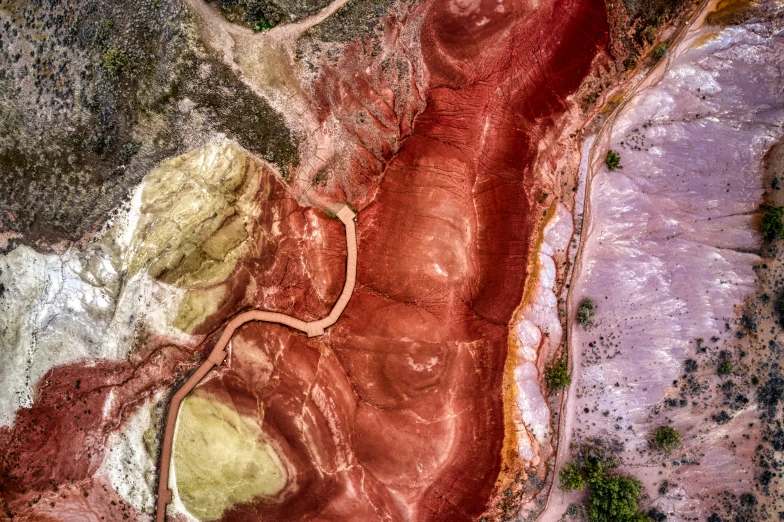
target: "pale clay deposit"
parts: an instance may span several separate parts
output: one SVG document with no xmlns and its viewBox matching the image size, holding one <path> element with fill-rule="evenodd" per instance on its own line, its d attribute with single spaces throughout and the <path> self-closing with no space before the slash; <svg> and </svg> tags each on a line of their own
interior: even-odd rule
<svg viewBox="0 0 784 522">
<path fill-rule="evenodd" d="M 551 447 L 551 434 L 550 426 L 551 413 L 540 386 L 540 371 L 545 361 L 549 361 L 561 342 L 563 332 L 558 315 L 557 299 L 555 294 L 556 272 L 556 261 L 564 259 L 573 231 L 572 216 L 563 204 L 559 202 L 553 216 L 544 228 L 542 244 L 538 253 L 538 278 L 532 298 L 522 309 L 514 326 L 517 348 L 517 364 L 514 371 L 515 383 L 517 389 L 516 400 L 520 418 L 517 428 L 518 435 L 518 450 L 522 459 L 536 465 L 543 458 L 548 458 L 548 450 L 540 451 L 540 446 Z"/>
</svg>

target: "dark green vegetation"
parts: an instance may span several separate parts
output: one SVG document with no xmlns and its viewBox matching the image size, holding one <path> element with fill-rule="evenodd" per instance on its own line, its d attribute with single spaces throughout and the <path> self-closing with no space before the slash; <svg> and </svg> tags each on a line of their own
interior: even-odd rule
<svg viewBox="0 0 784 522">
<path fill-rule="evenodd" d="M 326 169 L 322 168 L 322 169 L 318 171 L 311 181 L 312 186 L 322 186 L 320 187 L 326 186 L 329 177 L 328 173 Z"/>
<path fill-rule="evenodd" d="M 217 5 L 225 18 L 231 22 L 247 26 L 258 32 L 270 29 L 280 24 L 299 21 L 317 13 L 330 4 L 330 0 L 208 0 Z M 353 41 L 381 29 L 379 20 L 393 4 L 393 0 L 349 0 L 342 8 L 322 22 L 307 31 L 304 40 L 328 42 L 344 42 Z"/>
<path fill-rule="evenodd" d="M 393 0 L 349 0 L 341 9 L 321 23 L 307 31 L 305 35 L 306 39 L 314 39 L 329 42 L 342 42 L 353 41 L 382 29 L 378 19 L 384 15 L 393 4 Z"/>
<path fill-rule="evenodd" d="M 733 366 L 731 360 L 724 358 L 726 359 L 722 359 L 718 366 L 717 370 L 719 375 L 723 376 L 727 376 L 733 374 Z"/>
<path fill-rule="evenodd" d="M 547 387 L 551 390 L 559 390 L 568 387 L 571 382 L 571 377 L 569 374 L 566 360 L 560 359 L 545 370 L 545 376 Z"/>
<path fill-rule="evenodd" d="M 104 68 L 114 72 L 119 72 L 125 69 L 128 65 L 128 56 L 123 50 L 112 48 L 106 51 L 102 56 L 103 64 Z"/>
<path fill-rule="evenodd" d="M 589 298 L 583 298 L 579 306 L 577 314 L 577 320 L 580 325 L 586 328 L 593 326 L 593 319 L 595 312 L 595 305 L 593 301 Z"/>
<path fill-rule="evenodd" d="M 613 170 L 621 168 L 620 161 L 621 159 L 620 154 L 610 149 L 607 153 L 605 160 L 605 163 L 610 170 Z"/>
<path fill-rule="evenodd" d="M 639 503 L 643 487 L 637 478 L 612 471 L 617 465 L 614 459 L 597 447 L 583 446 L 578 453 L 575 461 L 564 465 L 559 472 L 559 489 L 564 491 L 581 490 L 587 484 L 589 492 L 586 508 L 589 522 L 645 522 L 649 520 L 640 510 Z"/>
<path fill-rule="evenodd" d="M 653 444 L 656 448 L 666 452 L 669 452 L 679 446 L 681 443 L 680 435 L 676 430 L 670 427 L 663 426 L 656 429 L 652 441 Z"/>
<path fill-rule="evenodd" d="M 668 48 L 668 44 L 661 44 L 654 48 L 652 55 L 654 59 L 659 60 L 664 57 L 667 53 Z"/>
<path fill-rule="evenodd" d="M 316 13 L 328 5 L 331 0 L 278 0 L 274 1 L 262 0 L 209 0 L 218 6 L 226 19 L 234 23 L 242 24 L 259 31 L 268 29 L 280 24 L 300 20 Z"/>
<path fill-rule="evenodd" d="M 182 3 L 169 0 L 142 0 L 135 2 L 93 0 L 75 1 L 39 0 L 32 2 L 0 2 L 0 209 L 0 230 L 24 233 L 24 241 L 44 246 L 63 241 L 75 241 L 99 227 L 155 163 L 208 141 L 217 133 L 224 133 L 255 153 L 278 164 L 283 172 L 298 162 L 297 146 L 279 114 L 242 83 L 229 68 L 209 57 L 191 35 L 196 33 Z"/>
<path fill-rule="evenodd" d="M 772 207 L 763 214 L 761 230 L 763 236 L 766 240 L 771 241 L 775 239 L 784 238 L 784 222 L 781 221 L 784 216 L 784 207 Z"/>
<path fill-rule="evenodd" d="M 585 486 L 585 479 L 579 466 L 573 462 L 569 462 L 562 466 L 558 474 L 559 479 L 558 488 L 563 491 L 568 492 L 574 490 L 582 490 Z"/>
</svg>

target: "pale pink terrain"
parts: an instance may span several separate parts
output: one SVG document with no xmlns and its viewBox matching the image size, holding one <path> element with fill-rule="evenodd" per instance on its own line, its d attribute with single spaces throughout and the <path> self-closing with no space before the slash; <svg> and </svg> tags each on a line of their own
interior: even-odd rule
<svg viewBox="0 0 784 522">
<path fill-rule="evenodd" d="M 593 177 L 583 235 L 584 247 L 573 293 L 573 314 L 582 296 L 591 297 L 597 304 L 596 325 L 588 331 L 575 324 L 570 331 L 575 380 L 569 392 L 567 425 L 574 427 L 561 441 L 562 445 L 595 437 L 622 442 L 623 470 L 640 477 L 652 499 L 650 503 L 669 516 L 668 520 L 704 520 L 713 510 L 720 492 L 729 491 L 737 495 L 752 491 L 755 467 L 752 457 L 761 435 L 758 429 L 749 429 L 759 417 L 753 402 L 735 412 L 730 422 L 719 424 L 713 419 L 717 381 L 715 366 L 696 375 L 705 388 L 700 394 L 682 393 L 685 358 L 696 358 L 698 337 L 715 357 L 720 349 L 732 350 L 737 307 L 755 288 L 756 277 L 752 267 L 759 262 L 758 211 L 763 193 L 763 154 L 781 138 L 784 119 L 783 79 L 780 73 L 784 58 L 780 20 L 723 28 L 697 23 L 610 123 L 592 159 Z M 680 432 L 684 445 L 669 456 L 650 451 L 649 440 L 656 427 L 669 424 Z M 554 492 L 546 520 L 553 520 L 582 494 Z M 608 147 L 621 153 L 622 169 L 609 171 L 603 162 Z M 664 496 L 656 492 L 664 479 L 676 485 Z M 666 407 L 666 399 L 687 399 L 683 407 Z M 565 463 L 570 451 L 562 450 L 559 463 Z"/>
</svg>

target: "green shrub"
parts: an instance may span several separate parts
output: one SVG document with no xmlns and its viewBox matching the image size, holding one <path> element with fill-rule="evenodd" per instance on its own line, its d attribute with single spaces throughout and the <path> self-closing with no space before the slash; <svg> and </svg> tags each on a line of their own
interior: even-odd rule
<svg viewBox="0 0 784 522">
<path fill-rule="evenodd" d="M 634 477 L 615 474 L 600 473 L 590 483 L 590 491 L 588 503 L 589 522 L 648 522 L 647 518 L 639 510 L 639 499 L 642 487 L 638 479 Z"/>
<path fill-rule="evenodd" d="M 586 328 L 587 328 L 593 325 L 593 319 L 595 312 L 595 305 L 593 301 L 589 298 L 583 298 L 579 306 L 577 316 L 577 320 L 579 324 Z"/>
<path fill-rule="evenodd" d="M 770 209 L 763 214 L 762 221 L 762 234 L 765 239 L 769 241 L 775 239 L 784 237 L 784 224 L 782 221 L 782 217 L 784 217 L 784 207 L 776 207 Z"/>
<path fill-rule="evenodd" d="M 568 387 L 571 382 L 571 377 L 569 374 L 567 364 L 565 360 L 561 359 L 546 369 L 545 374 L 546 382 L 549 389 L 554 390 L 562 389 Z"/>
<path fill-rule="evenodd" d="M 661 450 L 668 452 L 677 447 L 681 444 L 679 433 L 674 428 L 663 426 L 656 429 L 652 442 L 655 447 Z"/>
<path fill-rule="evenodd" d="M 668 44 L 664 43 L 656 47 L 653 51 L 652 56 L 657 60 L 659 60 L 664 57 L 667 53 L 668 48 Z"/>
<path fill-rule="evenodd" d="M 567 492 L 574 490 L 582 490 L 585 485 L 585 479 L 582 474 L 580 467 L 576 464 L 570 462 L 561 467 L 559 474 L 559 478 L 558 489 Z"/>
<path fill-rule="evenodd" d="M 128 56 L 123 50 L 112 48 L 106 51 L 102 56 L 103 64 L 104 68 L 113 72 L 120 72 L 126 69 L 128 65 Z"/>
<path fill-rule="evenodd" d="M 723 359 L 718 366 L 718 374 L 724 376 L 729 375 L 733 373 L 733 367 L 732 362 L 728 359 Z"/>
<path fill-rule="evenodd" d="M 612 150 L 609 150 L 606 157 L 605 162 L 608 168 L 611 170 L 622 168 L 620 165 L 620 161 L 621 159 L 620 154 Z"/>
<path fill-rule="evenodd" d="M 253 28 L 254 32 L 263 32 L 273 28 L 276 25 L 263 17 L 260 17 L 255 23 Z"/>
<path fill-rule="evenodd" d="M 560 471 L 558 488 L 564 491 L 581 490 L 587 483 L 589 490 L 587 508 L 589 522 L 649 522 L 645 515 L 639 511 L 639 501 L 642 489 L 642 485 L 637 478 L 616 473 L 610 473 L 605 468 L 613 465 L 611 461 L 589 457 L 583 459 L 581 466 L 575 463 L 569 463 L 563 466 Z"/>
</svg>

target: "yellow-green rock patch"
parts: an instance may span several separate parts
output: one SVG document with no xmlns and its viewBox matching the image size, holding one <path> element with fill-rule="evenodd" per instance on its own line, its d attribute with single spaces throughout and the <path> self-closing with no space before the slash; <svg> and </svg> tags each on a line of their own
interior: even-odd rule
<svg viewBox="0 0 784 522">
<path fill-rule="evenodd" d="M 185 333 L 193 333 L 196 327 L 203 323 L 205 319 L 217 311 L 218 306 L 226 294 L 226 290 L 225 286 L 219 286 L 209 289 L 195 289 L 187 292 L 180 303 L 177 311 L 177 315 L 172 325 Z"/>
<path fill-rule="evenodd" d="M 132 238 L 128 270 L 129 275 L 146 269 L 151 276 L 181 288 L 208 287 L 225 281 L 233 271 L 237 262 L 247 250 L 253 232 L 252 225 L 258 213 L 260 177 L 256 171 L 254 162 L 237 146 L 229 143 L 218 143 L 205 146 L 164 162 L 146 176 L 143 184 L 139 219 Z"/>
<path fill-rule="evenodd" d="M 179 415 L 173 455 L 177 488 L 180 499 L 191 514 L 203 521 L 216 520 L 235 505 L 250 502 L 259 497 L 276 495 L 286 484 L 286 470 L 274 448 L 264 441 L 256 419 L 242 417 L 236 410 L 202 393 L 194 392 L 183 401 Z"/>
</svg>

